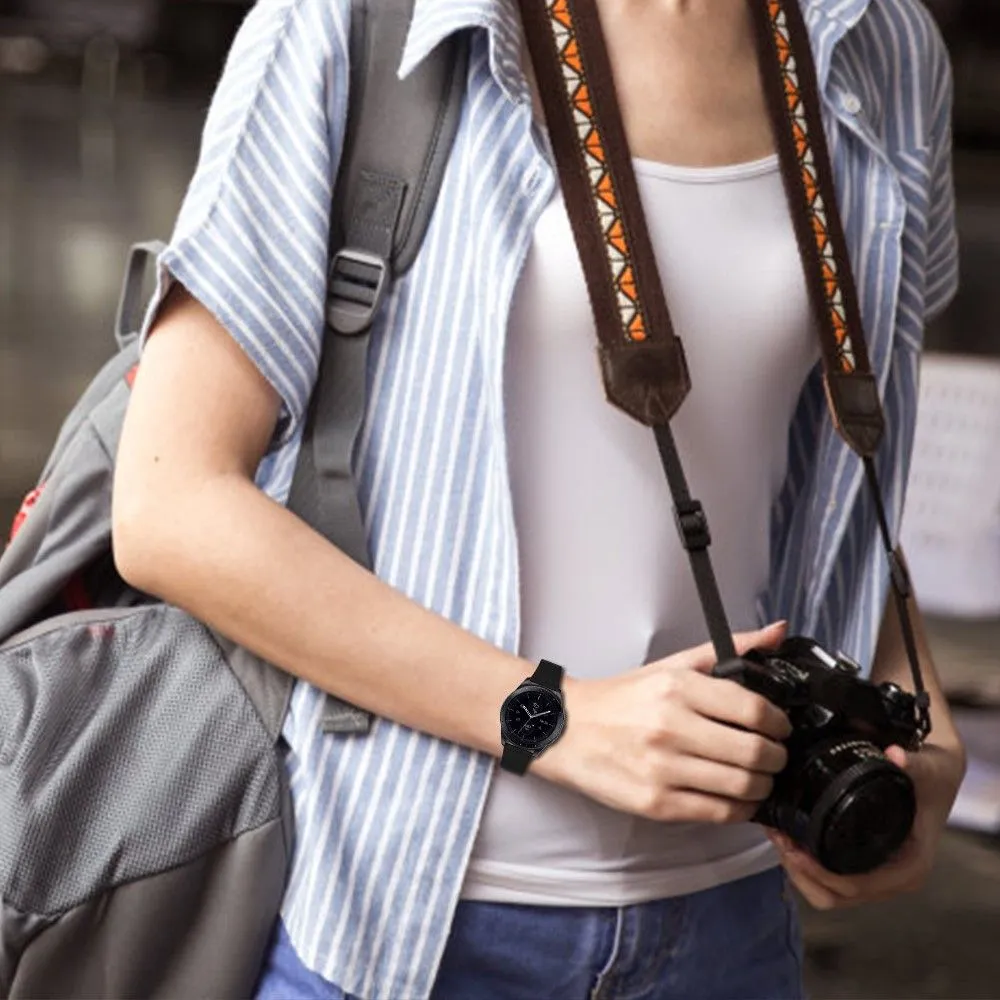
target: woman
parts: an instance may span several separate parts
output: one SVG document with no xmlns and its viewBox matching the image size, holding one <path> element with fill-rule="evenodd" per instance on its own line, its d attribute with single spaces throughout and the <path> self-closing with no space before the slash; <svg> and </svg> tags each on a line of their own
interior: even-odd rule
<svg viewBox="0 0 1000 1000">
<path fill-rule="evenodd" d="M 788 719 L 764 699 L 706 673 L 713 661 L 651 434 L 606 403 L 593 355 L 594 324 L 531 77 L 515 0 L 419 0 L 400 72 L 407 72 L 452 31 L 473 31 L 466 108 L 430 231 L 414 267 L 394 289 L 373 331 L 369 404 L 355 468 L 376 573 L 359 568 L 284 509 L 322 334 L 329 191 L 343 143 L 347 82 L 348 0 L 260 0 L 239 33 L 209 115 L 201 160 L 166 254 L 117 465 L 114 544 L 120 571 L 132 584 L 181 606 L 300 678 L 286 727 L 297 825 L 295 866 L 257 996 L 432 1000 L 801 996 L 801 943 L 789 881 L 816 907 L 844 906 L 915 888 L 925 876 L 961 777 L 964 761 L 917 619 L 923 666 L 933 698 L 933 737 L 918 757 L 890 751 L 917 784 L 920 816 L 897 860 L 867 877 L 836 877 L 748 820 L 784 764 Z M 631 152 L 668 301 L 695 383 L 674 425 L 679 448 L 713 529 L 713 556 L 739 649 L 776 645 L 789 628 L 856 656 L 879 679 L 907 680 L 907 664 L 857 463 L 828 424 L 816 369 L 818 350 L 761 89 L 748 5 L 725 0 L 598 0 Z M 802 0 L 816 59 L 836 177 L 874 366 L 883 383 L 888 431 L 877 461 L 896 530 L 913 432 L 917 362 L 924 327 L 953 297 L 957 276 L 950 152 L 950 66 L 933 21 L 915 0 Z M 521 777 L 500 770 L 499 706 L 543 657 L 565 665 L 566 732 Z M 324 689 L 378 715 L 365 739 L 319 733 Z"/>
</svg>

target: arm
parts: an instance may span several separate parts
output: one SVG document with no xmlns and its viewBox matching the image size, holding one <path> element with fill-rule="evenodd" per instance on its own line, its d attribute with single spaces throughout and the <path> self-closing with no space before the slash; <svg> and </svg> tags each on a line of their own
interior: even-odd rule
<svg viewBox="0 0 1000 1000">
<path fill-rule="evenodd" d="M 291 512 L 257 489 L 253 477 L 273 433 L 280 406 L 279 396 L 238 345 L 202 305 L 175 284 L 146 345 L 121 438 L 113 497 L 113 548 L 119 571 L 130 583 L 184 609 L 284 669 L 376 713 L 494 755 L 500 754 L 498 710 L 503 698 L 535 669 L 412 601 L 348 558 Z"/>
<path fill-rule="evenodd" d="M 277 393 L 212 314 L 178 285 L 173 289 L 146 344 L 120 441 L 113 497 L 113 549 L 119 573 L 135 586 L 181 608 L 288 672 L 388 719 L 499 757 L 499 708 L 505 698 L 536 666 L 507 653 L 413 601 L 352 560 L 254 484 L 255 472 L 273 434 L 280 406 Z M 770 790 L 771 776 L 784 766 L 788 721 L 774 706 L 736 684 L 704 675 L 715 661 L 710 644 L 603 680 L 565 679 L 568 725 L 564 736 L 532 764 L 532 773 L 575 789 L 615 808 L 656 819 L 719 822 L 747 819 Z M 738 649 L 777 644 L 782 630 L 774 628 L 736 636 Z"/>
<path fill-rule="evenodd" d="M 927 745 L 937 747 L 944 751 L 954 760 L 956 768 L 964 770 L 964 749 L 942 690 L 927 637 L 923 616 L 915 597 L 911 593 L 907 606 L 913 629 L 923 681 L 931 700 L 931 717 L 932 729 Z M 903 640 L 895 598 L 890 595 L 881 625 L 871 677 L 874 682 L 894 682 L 906 690 L 913 691 L 913 682 L 909 662 Z"/>
<path fill-rule="evenodd" d="M 920 883 L 930 870 L 937 843 L 946 823 L 966 770 L 966 751 L 955 725 L 934 664 L 922 615 L 915 597 L 912 593 L 907 603 L 924 684 L 931 700 L 931 732 L 919 752 L 908 754 L 898 747 L 889 748 L 891 757 L 909 772 L 917 787 L 918 811 L 915 839 L 919 848 L 914 854 L 913 887 Z M 906 690 L 912 690 L 912 676 L 903 640 L 895 598 L 890 598 L 882 623 L 872 674 L 874 681 L 894 681 Z"/>
</svg>

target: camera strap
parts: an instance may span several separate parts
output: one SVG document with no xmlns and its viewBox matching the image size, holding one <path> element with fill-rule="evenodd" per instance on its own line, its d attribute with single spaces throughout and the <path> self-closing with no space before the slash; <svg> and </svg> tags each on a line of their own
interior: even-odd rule
<svg viewBox="0 0 1000 1000">
<path fill-rule="evenodd" d="M 581 259 L 598 336 L 598 354 L 607 400 L 653 430 L 674 503 L 677 525 L 690 562 L 718 662 L 737 656 L 708 551 L 711 539 L 703 506 L 691 496 L 669 424 L 692 387 L 683 348 L 674 330 L 645 221 L 598 12 L 592 0 L 519 0 L 523 23 L 575 242 Z M 916 694 L 923 737 L 930 731 L 929 700 L 923 683 L 908 604 L 911 586 L 901 555 L 893 545 L 873 459 L 884 432 L 884 416 L 866 348 L 857 293 L 836 198 L 810 41 L 797 0 L 747 0 L 752 13 L 761 74 L 779 155 L 783 180 L 820 339 L 826 403 L 836 430 L 861 459 L 875 506 Z"/>
</svg>

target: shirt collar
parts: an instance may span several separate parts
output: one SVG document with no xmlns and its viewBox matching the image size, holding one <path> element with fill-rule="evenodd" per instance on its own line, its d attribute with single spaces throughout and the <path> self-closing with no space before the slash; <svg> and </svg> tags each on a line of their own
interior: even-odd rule
<svg viewBox="0 0 1000 1000">
<path fill-rule="evenodd" d="M 484 28 L 488 33 L 490 70 L 505 94 L 515 103 L 530 102 L 530 93 L 521 66 L 523 31 L 515 0 L 415 0 L 413 15 L 398 73 L 400 79 L 405 78 L 445 39 L 453 33 L 470 28 Z"/>
<path fill-rule="evenodd" d="M 838 43 L 864 16 L 872 0 L 799 0 L 810 37 L 816 66 L 818 87 L 822 94 L 826 94 L 833 53 Z"/>
<path fill-rule="evenodd" d="M 837 21 L 849 28 L 856 24 L 870 4 L 872 0 L 800 0 L 801 5 L 807 14 L 814 13 L 833 21 Z"/>
</svg>

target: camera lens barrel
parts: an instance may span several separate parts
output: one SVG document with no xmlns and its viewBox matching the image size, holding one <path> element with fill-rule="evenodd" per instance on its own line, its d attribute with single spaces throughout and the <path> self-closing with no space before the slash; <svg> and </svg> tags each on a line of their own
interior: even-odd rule
<svg viewBox="0 0 1000 1000">
<path fill-rule="evenodd" d="M 912 828 L 916 810 L 915 790 L 909 776 L 889 760 L 877 746 L 866 740 L 844 735 L 790 750 L 790 764 L 779 778 L 762 818 L 801 843 L 827 870 L 839 874 L 862 874 L 880 867 L 902 846 Z"/>
</svg>

